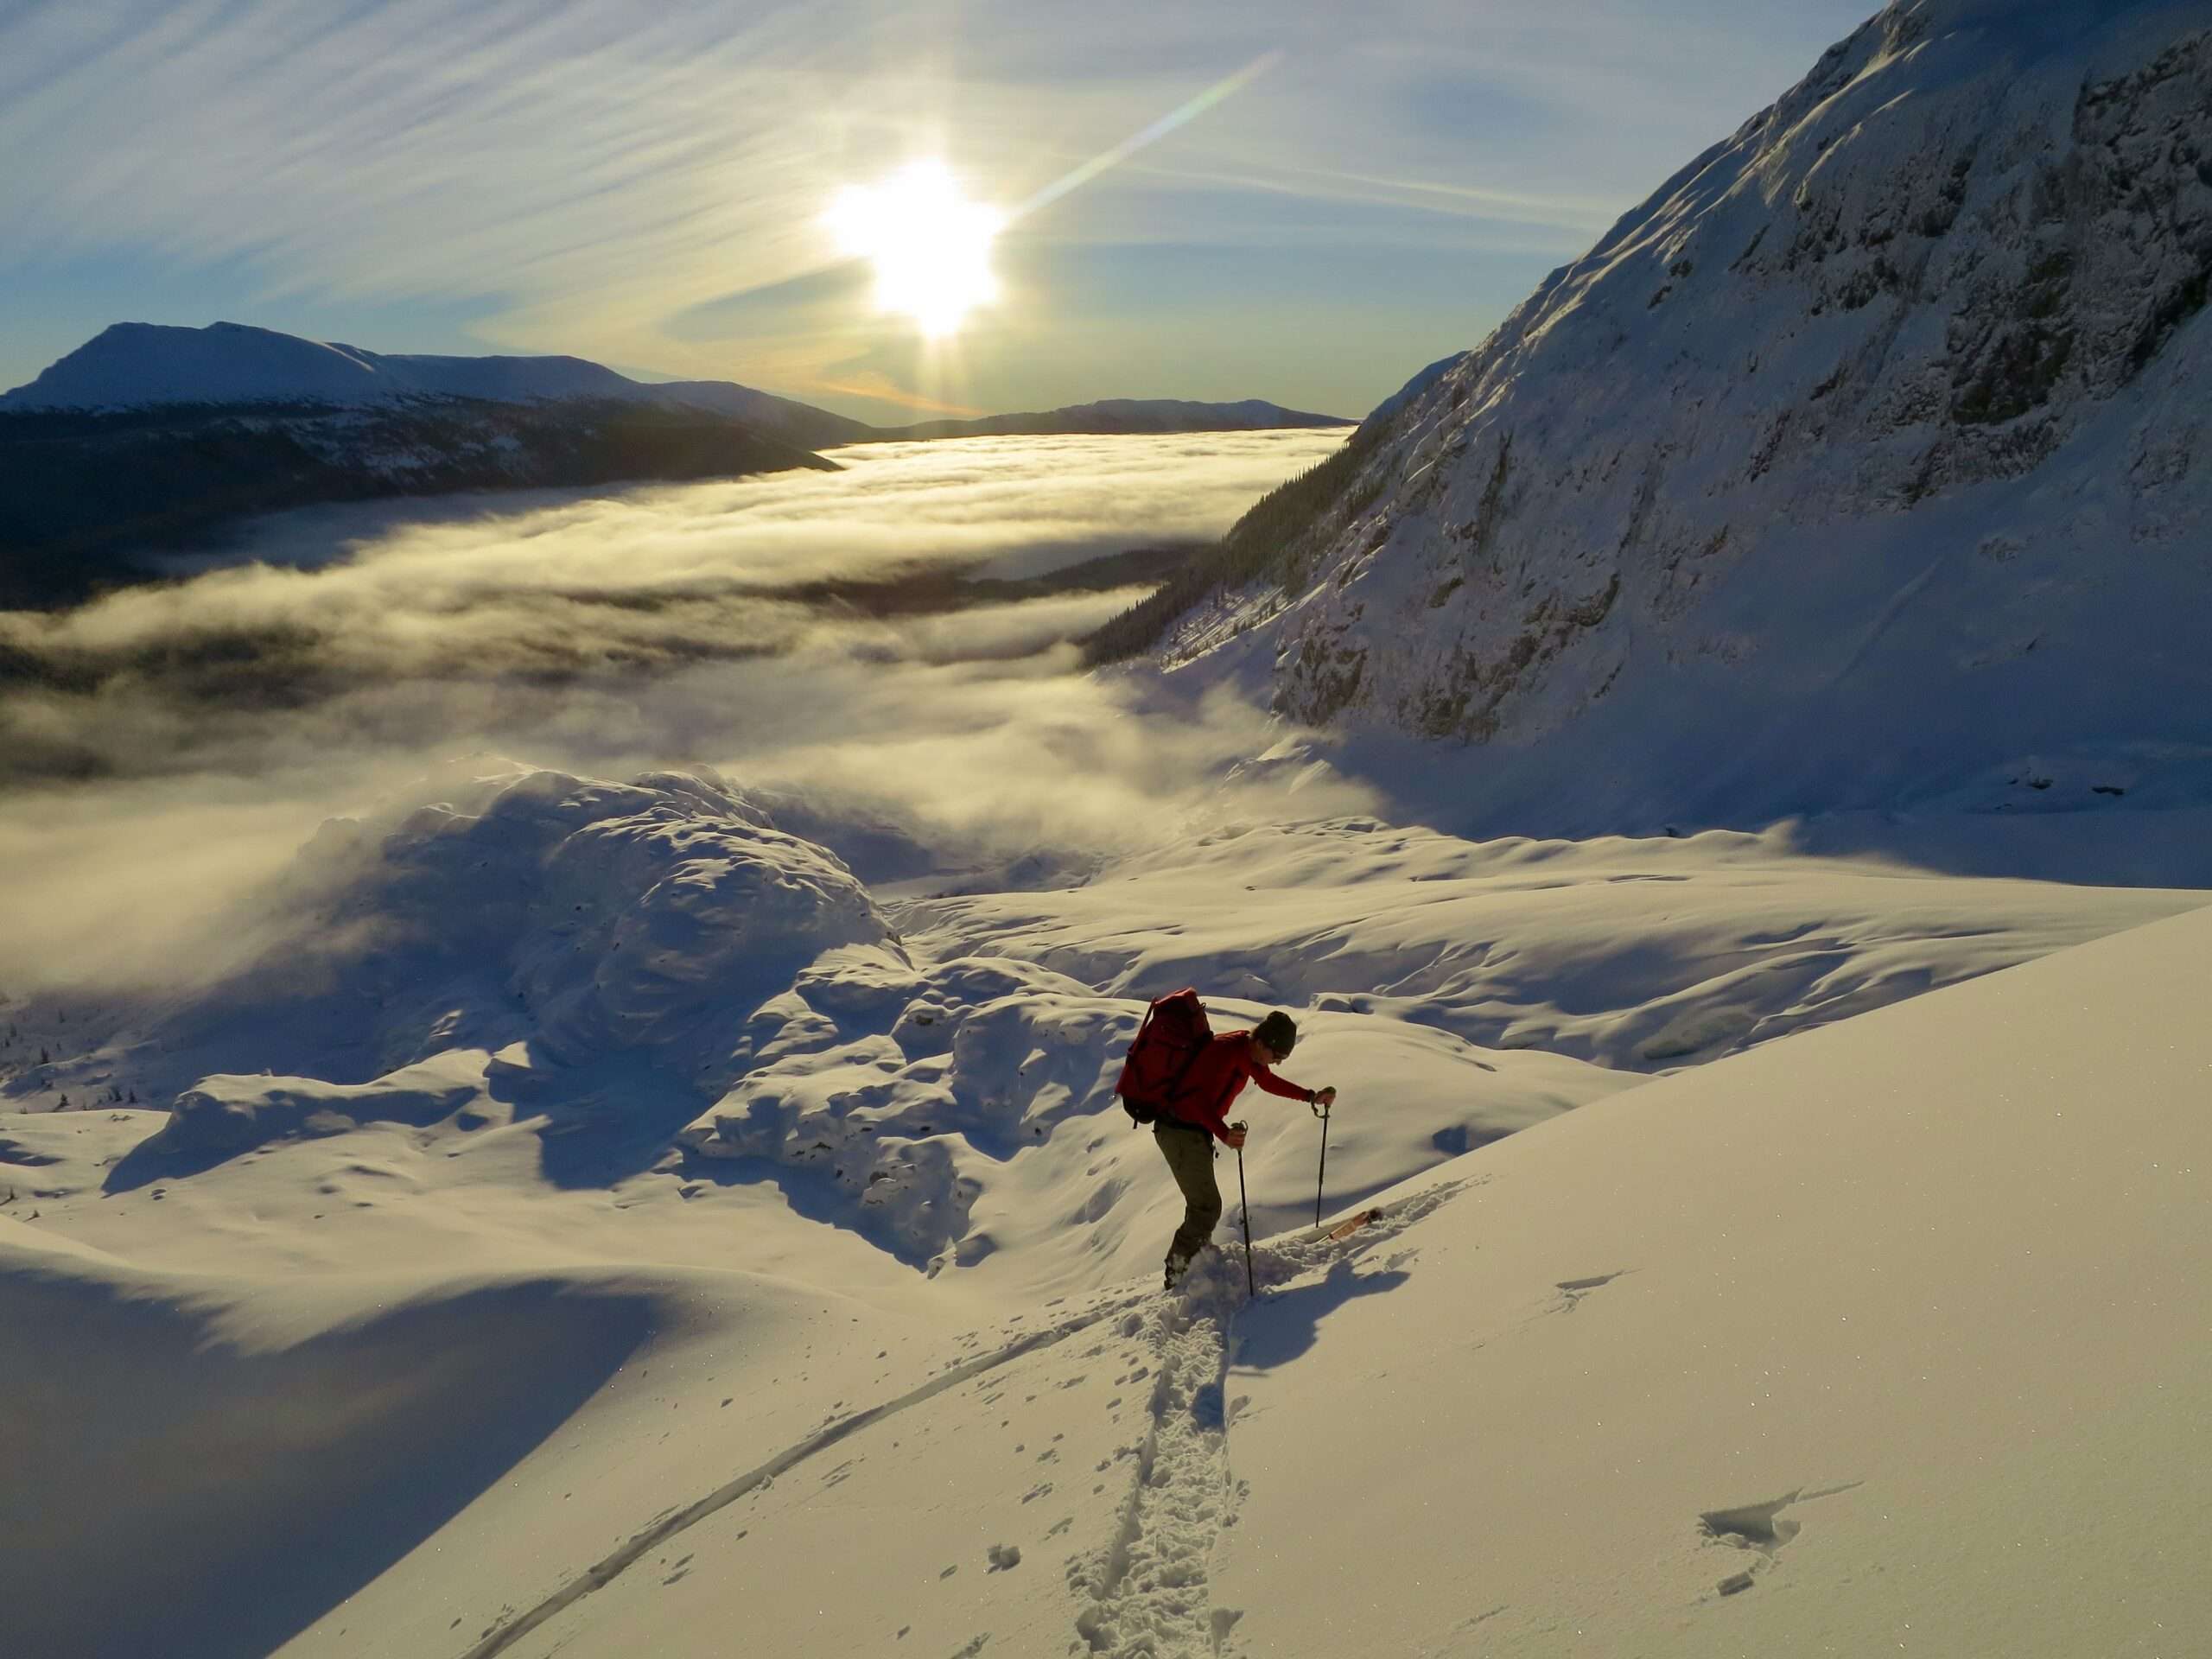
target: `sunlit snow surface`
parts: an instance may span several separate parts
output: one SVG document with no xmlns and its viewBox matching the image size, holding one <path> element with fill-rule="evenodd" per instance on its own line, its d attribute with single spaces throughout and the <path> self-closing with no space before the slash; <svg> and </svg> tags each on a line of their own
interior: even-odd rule
<svg viewBox="0 0 2212 1659">
<path fill-rule="evenodd" d="M 1656 1606 L 1693 1607 L 1742 1573 L 1764 1593 L 1818 1552 L 1698 1532 L 1698 1515 L 1786 1499 L 1784 1519 L 1866 1541 L 1818 1582 L 1872 1571 L 1880 1424 L 1934 1458 L 1983 1374 L 1977 1343 L 2073 1373 L 2083 1352 L 2027 1338 L 2077 1310 L 2040 1297 L 2039 1217 L 2085 1207 L 2120 1221 L 2094 1247 L 2178 1294 L 2159 1253 L 2201 1193 L 2187 1147 L 2159 1143 L 2183 1046 L 2129 1034 L 2207 943 L 2196 920 L 2068 949 L 2202 904 L 2203 893 L 1982 880 L 1800 854 L 1776 836 L 1478 844 L 1362 818 L 1226 826 L 1034 892 L 879 895 L 728 780 L 693 772 L 609 781 L 479 762 L 385 822 L 331 825 L 302 855 L 283 942 L 246 969 L 124 1023 L 42 1002 L 3 1010 L 17 1036 L 64 1049 L 0 1139 L 0 1292 L 26 1413 L 8 1419 L 10 1551 L 0 1586 L 38 1651 L 99 1639 L 175 1653 L 627 1652 L 744 1619 L 770 1651 L 864 1651 L 910 1637 L 949 1653 L 987 1633 L 1007 1651 L 1207 1652 L 1250 1621 L 1255 1652 L 1325 1652 L 1357 1625 L 1325 1594 L 1405 1555 L 1393 1486 L 1440 1502 L 1463 1466 L 1516 1493 L 1503 1510 L 1471 1490 L 1453 1526 L 1502 1587 L 1399 1586 L 1394 1640 L 1430 1641 L 1520 1595 L 1527 1652 L 1580 1581 L 1523 1541 L 1588 1522 L 1545 1510 L 1547 1446 L 1601 1490 L 1576 1413 L 1624 1414 L 1611 1456 L 1649 1471 L 1596 1507 Z M 1344 1243 L 1311 1243 L 1321 1125 L 1299 1105 L 1255 1095 L 1243 1166 L 1262 1306 L 1244 1299 L 1234 1159 L 1222 1246 L 1177 1300 L 1151 1290 L 1179 1205 L 1155 1151 L 1107 1093 L 1146 997 L 1192 982 L 1225 1027 L 1286 1005 L 1304 1031 L 1287 1075 L 1336 1086 L 1323 1210 L 1384 1198 L 1386 1218 Z M 1884 1323 L 1953 1367 L 1920 1408 L 1894 1355 L 1871 1395 L 1835 1346 Z M 2039 957 L 2044 1000 L 2017 1004 L 1995 969 Z M 1778 1386 L 1805 1421 L 1787 1446 L 1758 1427 Z M 2099 1341 L 2123 1357 L 2158 1335 L 2119 1310 Z M 2013 1417 L 2061 1382 L 2011 1370 Z M 2075 996 L 2063 970 L 2078 955 L 2119 976 Z M 1643 1377 L 1677 1376 L 1639 1439 Z M 119 1597 L 97 1561 L 149 1558 Z M 81 1107 L 130 1078 L 143 1109 Z M 1928 1306 L 1906 1284 L 1972 1269 Z M 1604 1132 L 1522 1136 L 1603 1114 Z M 2099 1147 L 2124 1095 L 2126 1147 Z"/>
<path fill-rule="evenodd" d="M 2091 595 L 2103 703 L 2014 701 L 1972 728 L 1976 771 L 1885 772 L 1881 721 L 1831 734 L 1833 698 L 1759 746 L 1710 697 L 1743 641 L 1700 632 L 1686 692 L 1613 701 L 1621 746 L 1525 743 L 1486 772 L 1432 747 L 1354 766 L 1243 707 L 949 647 L 940 628 L 874 623 L 649 685 L 628 668 L 474 702 L 439 678 L 558 646 L 577 613 L 550 560 L 429 533 L 419 560 L 185 584 L 12 626 L 79 671 L 117 643 L 224 682 L 221 623 L 290 624 L 296 594 L 335 596 L 372 620 L 346 698 L 279 714 L 41 679 L 24 725 L 112 785 L 10 811 L 0 847 L 53 880 L 5 895 L 16 973 L 99 988 L 0 1003 L 9 1114 L 0 1147 L 0 1643 L 11 1653 L 419 1659 L 709 1654 L 1181 1655 L 2183 1655 L 2210 1629 L 2203 1351 L 2212 1319 L 2210 893 L 2090 884 L 2202 869 L 2202 747 L 2112 748 L 2089 727 L 2160 682 L 2126 673 L 2151 588 Z M 1230 1217 L 1179 1293 L 1156 1288 L 1179 1203 L 1156 1150 L 1107 1093 L 1147 998 L 1190 983 L 1226 1027 L 1284 1006 L 1303 1032 L 1284 1073 L 1342 1090 L 1326 1130 L 1299 1103 L 1249 1095 L 1250 1145 L 1217 1163 Z M 1951 662 L 2029 690 L 2068 683 L 2026 634 L 1944 642 L 1943 580 L 1858 567 L 1873 632 L 1798 608 L 1767 638 L 1782 680 L 1844 662 L 1885 715 L 1931 702 L 1892 662 Z M 1819 118 L 1876 125 L 1885 82 L 1843 54 L 1807 83 Z M 1885 77 L 1910 72 L 1916 29 L 2031 10 L 1960 1 L 1902 9 Z M 1974 591 L 2063 558 L 2005 540 L 1958 539 Z M 606 609 L 677 658 L 696 617 L 635 607 L 634 569 Z M 242 755 L 327 773 L 276 806 L 219 766 Z M 724 769 L 614 764 L 737 728 L 747 743 Z M 1532 740 L 1581 681 L 1563 671 L 1505 724 Z M 1836 810 L 1756 833 L 1668 834 L 1669 822 L 1760 823 L 1805 804 Z M 2006 720 L 2047 730 L 2055 708 L 2082 730 L 1988 747 Z M 512 749 L 414 778 L 425 747 Z M 1847 133 L 1801 162 L 1834 173 L 1874 143 Z M 1262 671 L 1264 628 L 1205 659 Z M 197 900 L 222 929 L 139 929 Z M 1584 839 L 1499 838 L 1536 811 Z M 1617 535 L 1591 505 L 1567 563 Z M 543 533 L 590 537 L 594 511 L 554 510 Z M 248 888 L 274 845 L 295 860 L 274 890 Z M 1323 596 L 1338 621 L 1363 602 L 1358 573 Z M 2172 7 L 2098 9 L 2134 29 Z M 1380 1209 L 1340 1240 L 1313 1224 Z M 1624 359 L 1586 340 L 1605 385 Z"/>
</svg>

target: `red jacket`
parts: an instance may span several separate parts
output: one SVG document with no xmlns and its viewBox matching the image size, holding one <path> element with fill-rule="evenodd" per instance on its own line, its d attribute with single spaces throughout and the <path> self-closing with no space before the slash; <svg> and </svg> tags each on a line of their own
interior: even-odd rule
<svg viewBox="0 0 2212 1659">
<path fill-rule="evenodd" d="M 1217 1035 L 1198 1052 L 1165 1107 L 1168 1115 L 1225 1141 L 1227 1109 L 1248 1080 L 1256 1081 L 1264 1090 L 1282 1097 L 1310 1102 L 1314 1092 L 1282 1079 L 1256 1056 L 1249 1030 L 1236 1030 Z"/>
</svg>

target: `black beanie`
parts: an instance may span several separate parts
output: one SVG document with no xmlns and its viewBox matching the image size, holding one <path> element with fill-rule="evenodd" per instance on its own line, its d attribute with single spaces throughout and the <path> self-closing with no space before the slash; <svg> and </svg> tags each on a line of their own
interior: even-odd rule
<svg viewBox="0 0 2212 1659">
<path fill-rule="evenodd" d="M 1253 1034 L 1279 1058 L 1287 1058 L 1295 1047 L 1298 1033 L 1294 1023 L 1287 1014 L 1279 1010 L 1268 1014 L 1255 1029 Z"/>
</svg>

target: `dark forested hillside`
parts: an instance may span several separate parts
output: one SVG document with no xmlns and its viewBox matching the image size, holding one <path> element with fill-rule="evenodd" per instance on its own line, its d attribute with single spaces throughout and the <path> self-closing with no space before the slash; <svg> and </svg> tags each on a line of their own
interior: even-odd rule
<svg viewBox="0 0 2212 1659">
<path fill-rule="evenodd" d="M 143 552 L 188 544 L 239 517 L 304 505 L 413 494 L 702 479 L 801 467 L 833 469 L 833 462 L 707 410 L 617 399 L 528 403 L 423 398 L 347 409 L 296 404 L 164 407 L 115 412 L 47 410 L 0 413 L 0 606 L 41 606 L 74 601 L 102 587 L 139 578 Z"/>
</svg>

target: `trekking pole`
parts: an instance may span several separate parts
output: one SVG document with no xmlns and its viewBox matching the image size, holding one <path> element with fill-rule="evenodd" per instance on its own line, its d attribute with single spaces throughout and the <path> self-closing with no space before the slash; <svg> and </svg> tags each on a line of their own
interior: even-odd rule
<svg viewBox="0 0 2212 1659">
<path fill-rule="evenodd" d="M 1236 1148 L 1239 1175 L 1240 1202 L 1248 1270 L 1248 1299 L 1256 1300 L 1256 1287 L 1254 1274 L 1249 1216 L 1249 1201 L 1246 1192 L 1242 1146 Z M 1242 1129 L 1247 1126 L 1240 1122 L 1233 1127 Z"/>
<path fill-rule="evenodd" d="M 1319 1170 L 1317 1175 L 1316 1215 L 1315 1225 L 1319 1229 L 1322 1217 L 1323 1192 L 1325 1185 L 1326 1147 L 1331 1108 L 1309 1103 L 1310 1107 L 1321 1119 L 1323 1125 Z"/>
</svg>

